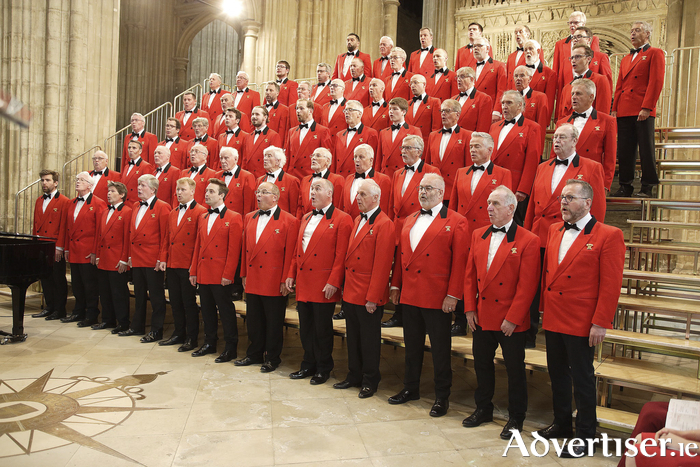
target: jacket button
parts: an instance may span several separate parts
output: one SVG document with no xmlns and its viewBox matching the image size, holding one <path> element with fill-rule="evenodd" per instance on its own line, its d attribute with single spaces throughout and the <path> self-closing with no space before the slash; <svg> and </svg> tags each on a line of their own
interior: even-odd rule
<svg viewBox="0 0 700 467">
<path fill-rule="evenodd" d="M 551 288 L 547 287 L 549 288 L 546 290 L 551 291 Z"/>
</svg>

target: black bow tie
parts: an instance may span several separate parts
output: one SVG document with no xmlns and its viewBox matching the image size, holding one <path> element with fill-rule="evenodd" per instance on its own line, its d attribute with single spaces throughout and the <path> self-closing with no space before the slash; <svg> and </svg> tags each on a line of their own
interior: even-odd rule
<svg viewBox="0 0 700 467">
<path fill-rule="evenodd" d="M 422 53 L 423 52 L 429 52 L 430 50 L 429 46 L 428 48 L 422 48 L 420 49 Z"/>
<path fill-rule="evenodd" d="M 572 119 L 579 118 L 586 118 L 586 113 L 581 113 L 573 112 L 572 115 Z"/>
<path fill-rule="evenodd" d="M 384 57 L 380 57 L 380 61 L 388 60 L 389 59 L 387 55 L 386 57 L 382 56 Z"/>
<path fill-rule="evenodd" d="M 210 95 L 215 94 L 218 92 L 214 90 L 210 90 Z"/>
<path fill-rule="evenodd" d="M 163 170 L 163 168 L 162 167 L 158 167 L 156 170 L 156 172 L 162 172 Z"/>
<path fill-rule="evenodd" d="M 93 176 L 96 175 L 103 175 L 103 171 L 93 171 Z"/>
<path fill-rule="evenodd" d="M 568 167 L 569 162 L 568 159 L 561 160 L 561 159 L 556 158 L 555 161 L 555 166 L 558 165 L 563 165 Z"/>
<path fill-rule="evenodd" d="M 258 215 L 261 216 L 265 215 L 270 216 L 271 214 L 271 210 L 262 210 L 262 209 L 258 211 Z"/>
<path fill-rule="evenodd" d="M 639 48 L 630 49 L 630 55 L 632 55 L 641 51 L 642 51 L 643 47 L 639 47 Z"/>
<path fill-rule="evenodd" d="M 143 201 L 143 200 L 139 202 L 140 204 L 140 206 L 148 206 L 148 202 L 147 201 Z"/>
<path fill-rule="evenodd" d="M 485 65 L 485 61 L 481 61 L 476 63 L 477 67 L 480 66 L 481 66 Z"/>
<path fill-rule="evenodd" d="M 420 215 L 427 215 L 432 216 L 432 210 L 428 210 L 420 208 Z"/>
<path fill-rule="evenodd" d="M 219 208 L 215 208 L 211 209 L 211 207 L 208 211 L 209 214 L 215 213 L 218 214 L 220 213 Z"/>
<path fill-rule="evenodd" d="M 510 124 L 511 124 L 515 125 L 516 121 L 515 119 L 510 119 L 512 120 L 504 120 L 504 126 Z"/>
<path fill-rule="evenodd" d="M 323 87 L 327 84 L 325 83 L 319 83 L 321 82 L 317 83 L 317 87 Z"/>
<path fill-rule="evenodd" d="M 187 209 L 188 206 L 185 204 L 179 204 L 179 208 L 180 210 Z"/>
<path fill-rule="evenodd" d="M 485 167 L 484 166 L 480 166 L 474 165 L 472 167 L 472 171 L 477 171 L 482 170 L 480 171 L 485 171 Z"/>
<path fill-rule="evenodd" d="M 117 208 L 113 205 L 109 205 L 108 208 L 108 210 L 114 210 Z"/>
<path fill-rule="evenodd" d="M 361 219 L 368 220 L 368 215 L 365 213 L 361 213 L 360 215 Z"/>
<path fill-rule="evenodd" d="M 392 76 L 397 75 L 401 75 L 401 72 L 397 72 L 399 71 L 395 72 L 392 72 Z"/>
<path fill-rule="evenodd" d="M 529 68 L 535 69 L 537 67 L 534 65 L 526 64 L 525 66 Z"/>
<path fill-rule="evenodd" d="M 358 130 L 358 128 L 354 127 L 352 128 L 348 128 L 347 131 L 350 132 L 352 131 L 357 132 Z"/>
<path fill-rule="evenodd" d="M 444 74 L 446 73 L 446 69 L 442 69 L 442 68 L 440 69 L 435 69 L 435 74 L 442 73 L 440 74 Z"/>
<path fill-rule="evenodd" d="M 254 131 L 255 135 L 257 135 L 261 134 L 263 130 L 256 130 Z"/>
<path fill-rule="evenodd" d="M 583 79 L 585 77 L 582 75 L 577 75 L 579 76 L 574 76 L 572 82 L 572 84 L 574 80 L 575 81 L 579 79 Z"/>
<path fill-rule="evenodd" d="M 465 47 L 469 49 L 473 48 L 473 44 L 469 44 Z"/>
<path fill-rule="evenodd" d="M 359 53 L 357 52 L 347 52 L 346 56 L 353 56 L 353 57 L 357 55 Z"/>
<path fill-rule="evenodd" d="M 136 163 L 136 162 L 132 160 L 128 162 L 128 165 L 135 165 Z"/>
<path fill-rule="evenodd" d="M 199 169 L 196 167 L 191 167 L 190 170 L 191 173 L 194 173 L 198 171 Z"/>
<path fill-rule="evenodd" d="M 522 51 L 524 51 L 524 48 L 522 47 L 516 47 L 516 51 L 524 52 Z"/>
<path fill-rule="evenodd" d="M 85 199 L 82 197 L 77 197 L 76 199 L 76 203 L 78 201 L 83 201 L 84 203 Z"/>
<path fill-rule="evenodd" d="M 565 230 L 569 230 L 572 229 L 578 231 L 580 231 L 580 228 L 574 223 L 569 223 L 565 221 L 564 224 L 564 226 Z"/>
<path fill-rule="evenodd" d="M 317 177 L 322 178 L 323 178 L 322 174 L 318 172 L 314 172 L 312 175 L 312 179 Z"/>
<path fill-rule="evenodd" d="M 185 114 L 190 114 L 194 112 L 191 110 L 189 111 L 185 111 Z"/>
<path fill-rule="evenodd" d="M 315 208 L 312 212 L 312 216 L 319 215 L 324 215 L 324 213 L 322 209 L 316 210 Z"/>
<path fill-rule="evenodd" d="M 273 173 L 269 173 L 269 172 L 265 174 L 269 177 L 274 178 L 275 178 L 275 174 Z"/>
<path fill-rule="evenodd" d="M 411 165 L 412 166 L 407 165 L 403 168 L 407 171 L 409 171 L 410 170 L 415 172 L 415 167 Z"/>
<path fill-rule="evenodd" d="M 395 124 L 397 125 L 392 124 L 391 127 L 392 131 L 397 130 L 398 130 L 403 126 L 400 124 Z"/>
<path fill-rule="evenodd" d="M 307 129 L 309 128 L 309 124 L 305 123 L 299 125 L 299 129 Z"/>
<path fill-rule="evenodd" d="M 352 79 L 352 81 L 357 81 L 359 82 L 361 78 L 359 77 L 355 78 L 354 76 Z"/>
<path fill-rule="evenodd" d="M 242 90 L 238 90 L 235 92 L 239 93 L 243 93 L 246 91 Z"/>
<path fill-rule="evenodd" d="M 275 105 L 271 103 L 267 103 L 266 106 L 266 108 L 269 108 L 274 106 Z"/>
<path fill-rule="evenodd" d="M 467 97 L 470 95 L 466 92 L 460 92 L 459 95 L 459 97 Z"/>
<path fill-rule="evenodd" d="M 356 179 L 360 178 L 364 179 L 366 178 L 366 174 L 364 172 L 362 173 L 357 173 L 356 171 L 354 178 Z"/>
<path fill-rule="evenodd" d="M 229 134 L 235 134 L 235 131 L 233 130 L 226 130 L 226 132 L 224 133 Z"/>
<path fill-rule="evenodd" d="M 414 96 L 412 100 L 413 102 L 414 103 L 420 101 L 422 101 L 422 96 Z"/>
<path fill-rule="evenodd" d="M 492 225 L 491 228 L 491 232 L 494 233 L 501 232 L 505 234 L 506 232 L 505 226 L 498 228 Z"/>
<path fill-rule="evenodd" d="M 381 102 L 372 102 L 372 106 L 377 106 L 377 107 L 381 106 Z"/>
<path fill-rule="evenodd" d="M 279 84 L 283 84 L 284 80 L 285 79 L 278 79 L 275 81 Z"/>
<path fill-rule="evenodd" d="M 202 142 L 203 138 L 204 137 L 196 137 L 194 140 L 194 142 Z"/>
<path fill-rule="evenodd" d="M 140 134 L 136 132 L 132 132 L 131 136 L 134 137 L 138 137 L 139 135 Z"/>
<path fill-rule="evenodd" d="M 51 194 L 44 194 L 43 197 L 43 199 L 51 199 Z M 364 177 L 364 174 L 363 175 Z"/>
<path fill-rule="evenodd" d="M 338 104 L 338 100 L 337 99 L 334 99 L 329 101 L 331 106 L 332 105 Z"/>
<path fill-rule="evenodd" d="M 440 131 L 444 134 L 452 134 L 452 128 L 444 128 Z"/>
<path fill-rule="evenodd" d="M 166 143 L 169 142 L 174 142 L 174 139 L 172 138 L 166 138 Z"/>
<path fill-rule="evenodd" d="M 222 175 L 225 176 L 233 176 L 233 173 L 230 171 L 224 171 Z"/>
</svg>

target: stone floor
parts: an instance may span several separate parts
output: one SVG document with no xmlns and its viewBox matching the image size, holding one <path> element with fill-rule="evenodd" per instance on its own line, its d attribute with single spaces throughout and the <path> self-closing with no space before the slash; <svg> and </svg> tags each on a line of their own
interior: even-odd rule
<svg viewBox="0 0 700 467">
<path fill-rule="evenodd" d="M 404 349 L 383 346 L 381 368 L 383 378 L 376 396 L 362 401 L 355 390 L 334 390 L 331 383 L 344 379 L 347 368 L 344 343 L 338 336 L 335 341 L 336 368 L 329 382 L 319 387 L 310 386 L 308 380 L 292 381 L 287 375 L 298 368 L 302 353 L 297 329 L 286 330 L 282 366 L 272 374 L 261 374 L 257 367 L 237 368 L 232 363 L 216 364 L 212 355 L 196 359 L 173 348 L 141 343 L 134 337 L 116 337 L 105 331 L 94 331 L 28 317 L 40 307 L 38 299 L 29 299 L 25 322 L 28 341 L 0 347 L 0 463 L 7 466 L 115 466 L 140 464 L 148 466 L 285 465 L 429 466 L 456 465 L 549 465 L 608 466 L 618 461 L 597 452 L 593 458 L 561 461 L 551 452 L 543 458 L 526 458 L 515 448 L 502 458 L 507 443 L 498 437 L 506 418 L 505 370 L 498 369 L 495 422 L 465 430 L 460 422 L 474 410 L 473 395 L 476 381 L 472 365 L 453 358 L 454 377 L 449 415 L 435 420 L 427 415 L 433 401 L 430 354 L 426 354 L 421 400 L 401 406 L 390 406 L 385 399 L 402 388 Z M 528 446 L 534 440 L 530 432 L 548 425 L 552 419 L 550 386 L 546 373 L 529 374 L 530 407 L 523 437 Z M 8 299 L 0 297 L 0 330 L 12 327 Z M 243 320 L 239 320 L 239 355 L 244 354 L 247 341 Z M 622 402 L 639 408 L 643 400 L 626 391 Z"/>
</svg>

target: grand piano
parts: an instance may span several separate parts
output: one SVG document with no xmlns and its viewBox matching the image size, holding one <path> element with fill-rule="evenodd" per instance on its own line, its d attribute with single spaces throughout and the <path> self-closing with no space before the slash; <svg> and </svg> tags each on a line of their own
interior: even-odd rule
<svg viewBox="0 0 700 467">
<path fill-rule="evenodd" d="M 0 331 L 0 345 L 9 342 L 23 342 L 27 338 L 23 326 L 26 292 L 27 288 L 43 275 L 51 272 L 54 264 L 55 248 L 55 239 L 44 237 L 0 232 L 0 284 L 5 284 L 9 286 L 12 295 L 13 325 L 12 334 Z"/>
</svg>

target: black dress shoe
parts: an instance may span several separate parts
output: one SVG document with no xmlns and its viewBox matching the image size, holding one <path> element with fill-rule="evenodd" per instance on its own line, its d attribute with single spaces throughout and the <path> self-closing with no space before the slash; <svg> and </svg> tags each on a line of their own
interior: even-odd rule
<svg viewBox="0 0 700 467">
<path fill-rule="evenodd" d="M 234 364 L 236 366 L 248 366 L 254 364 L 258 364 L 262 363 L 261 361 L 257 361 L 253 359 L 248 356 L 247 356 L 243 358 L 235 361 Z"/>
<path fill-rule="evenodd" d="M 122 332 L 126 331 L 130 328 L 128 326 L 122 325 L 118 325 L 118 326 L 114 328 L 111 332 L 113 334 L 118 334 Z"/>
<path fill-rule="evenodd" d="M 303 379 L 310 376 L 314 375 L 314 371 L 313 371 L 309 369 L 302 369 L 298 371 L 292 373 L 288 376 L 292 379 Z"/>
<path fill-rule="evenodd" d="M 386 328 L 397 327 L 402 327 L 403 325 L 402 320 L 394 317 L 392 316 L 388 321 L 382 322 L 381 326 Z"/>
<path fill-rule="evenodd" d="M 82 320 L 77 323 L 77 327 L 83 328 L 84 327 L 90 327 L 95 324 L 97 324 L 97 320 L 93 319 L 85 319 L 83 320 Z"/>
<path fill-rule="evenodd" d="M 559 438 L 569 438 L 573 437 L 573 431 L 570 425 L 567 427 L 562 426 L 555 422 L 549 426 L 541 430 L 536 431 L 538 435 L 546 439 Z"/>
<path fill-rule="evenodd" d="M 353 387 L 360 387 L 360 384 L 356 384 L 346 380 L 340 382 L 333 384 L 333 388 L 336 389 L 347 389 Z"/>
<path fill-rule="evenodd" d="M 53 320 L 57 320 L 65 318 L 65 312 L 53 312 L 53 313 L 49 315 L 44 319 L 48 321 Z"/>
<path fill-rule="evenodd" d="M 268 373 L 272 372 L 276 370 L 278 366 L 270 362 L 266 362 L 261 365 L 260 369 L 261 373 Z"/>
<path fill-rule="evenodd" d="M 417 393 L 413 393 L 405 389 L 397 394 L 388 398 L 388 403 L 394 405 L 403 404 L 409 401 L 418 400 L 420 399 L 420 395 Z"/>
<path fill-rule="evenodd" d="M 330 375 L 331 374 L 325 373 L 317 373 L 312 376 L 310 383 L 312 385 L 318 385 L 323 384 L 329 379 Z"/>
<path fill-rule="evenodd" d="M 53 313 L 51 310 L 45 309 L 40 312 L 41 313 L 33 314 L 30 316 L 33 318 L 44 318 L 52 314 Z"/>
<path fill-rule="evenodd" d="M 130 328 L 125 331 L 118 332 L 118 336 L 124 337 L 125 336 L 145 335 L 144 334 L 146 333 L 143 331 L 138 331 L 131 328 Z"/>
<path fill-rule="evenodd" d="M 612 194 L 612 197 L 631 197 L 633 193 L 633 187 L 630 185 L 620 185 L 617 191 Z"/>
<path fill-rule="evenodd" d="M 371 397 L 375 394 L 376 390 L 370 387 L 362 387 L 358 394 L 358 397 L 363 399 Z"/>
<path fill-rule="evenodd" d="M 185 339 L 183 337 L 175 335 L 172 335 L 169 339 L 159 342 L 159 346 L 168 346 L 185 343 Z"/>
<path fill-rule="evenodd" d="M 233 294 L 232 292 L 232 301 L 238 301 L 242 300 L 242 293 L 238 292 L 234 292 Z"/>
<path fill-rule="evenodd" d="M 182 352 L 191 351 L 198 347 L 198 342 L 195 340 L 187 338 L 185 341 L 178 349 L 178 352 Z"/>
<path fill-rule="evenodd" d="M 346 319 L 345 312 L 345 311 L 341 309 L 341 311 L 333 316 L 333 319 L 336 320 L 341 320 Z"/>
<path fill-rule="evenodd" d="M 460 324 L 453 324 L 451 328 L 451 336 L 466 336 L 467 332 L 466 327 Z"/>
<path fill-rule="evenodd" d="M 152 343 L 161 340 L 163 336 L 163 334 L 162 330 L 158 330 L 160 331 L 152 331 L 142 338 L 140 340 L 141 343 Z"/>
<path fill-rule="evenodd" d="M 577 446 L 571 447 L 569 443 L 565 446 L 561 453 L 560 458 L 570 458 L 568 459 L 587 457 L 588 455 L 588 442 L 584 446 Z M 595 444 L 593 444 L 593 453 L 595 453 Z"/>
<path fill-rule="evenodd" d="M 101 323 L 95 324 L 90 327 L 94 330 L 101 330 L 115 328 L 117 324 L 111 323 L 106 323 Z"/>
<path fill-rule="evenodd" d="M 465 427 L 470 428 L 479 426 L 484 423 L 493 421 L 493 417 L 492 413 L 484 409 L 477 408 L 471 415 L 463 420 L 462 425 Z"/>
<path fill-rule="evenodd" d="M 510 440 L 513 434 L 513 433 L 510 431 L 514 429 L 521 433 L 523 429 L 523 421 L 516 420 L 515 418 L 509 418 L 506 424 L 500 434 L 500 438 L 504 440 Z"/>
<path fill-rule="evenodd" d="M 653 186 L 646 186 L 648 187 L 643 187 L 634 195 L 635 197 L 644 198 L 651 198 L 653 195 Z"/>
<path fill-rule="evenodd" d="M 66 323 L 82 321 L 84 318 L 79 315 L 74 313 L 66 317 L 61 318 L 60 320 L 62 323 Z"/>
<path fill-rule="evenodd" d="M 216 351 L 216 345 L 206 344 L 206 343 L 201 347 L 195 351 L 190 354 L 194 357 L 200 357 L 209 354 L 215 353 Z"/>
<path fill-rule="evenodd" d="M 237 355 L 235 350 L 226 350 L 220 354 L 220 356 L 215 359 L 215 363 L 223 363 L 228 362 L 234 359 Z"/>
<path fill-rule="evenodd" d="M 536 341 L 534 340 L 526 339 L 525 346 L 526 349 L 531 348 L 536 348 Z"/>
<path fill-rule="evenodd" d="M 430 417 L 439 417 L 444 416 L 449 408 L 449 400 L 446 398 L 437 398 L 434 403 L 429 413 Z"/>
</svg>

